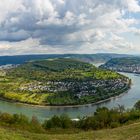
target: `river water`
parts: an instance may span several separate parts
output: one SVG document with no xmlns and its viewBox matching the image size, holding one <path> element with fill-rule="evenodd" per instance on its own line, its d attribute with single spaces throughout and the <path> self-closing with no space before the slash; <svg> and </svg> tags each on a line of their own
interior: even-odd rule
<svg viewBox="0 0 140 140">
<path fill-rule="evenodd" d="M 140 75 L 124 73 L 122 73 L 132 79 L 132 86 L 130 90 L 126 93 L 118 97 L 116 97 L 102 103 L 91 105 L 85 105 L 77 107 L 40 107 L 27 105 L 15 103 L 11 103 L 6 101 L 1 101 L 0 99 L 0 111 L 4 112 L 13 113 L 20 113 L 24 114 L 30 118 L 34 115 L 37 116 L 40 121 L 42 121 L 47 118 L 49 118 L 54 115 L 67 114 L 72 118 L 76 118 L 79 116 L 81 116 L 92 115 L 96 109 L 98 107 L 107 106 L 105 107 L 112 108 L 118 106 L 118 104 L 120 105 L 124 105 L 126 109 L 127 108 L 132 108 L 135 103 L 140 99 Z"/>
</svg>

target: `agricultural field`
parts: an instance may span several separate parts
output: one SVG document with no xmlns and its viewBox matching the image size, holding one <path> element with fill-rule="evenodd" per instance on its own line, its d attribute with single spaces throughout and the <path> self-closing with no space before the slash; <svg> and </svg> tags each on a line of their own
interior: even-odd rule
<svg viewBox="0 0 140 140">
<path fill-rule="evenodd" d="M 62 58 L 58 58 L 60 59 L 39 60 L 27 62 L 26 63 L 10 69 L 4 69 L 0 71 L 0 97 L 8 100 L 15 101 L 32 104 L 47 105 L 73 105 L 90 103 L 94 103 L 98 101 L 106 99 L 110 97 L 118 95 L 126 91 L 130 88 L 131 81 L 126 77 L 122 75 L 112 71 L 99 69 L 91 64 L 72 59 Z"/>
</svg>

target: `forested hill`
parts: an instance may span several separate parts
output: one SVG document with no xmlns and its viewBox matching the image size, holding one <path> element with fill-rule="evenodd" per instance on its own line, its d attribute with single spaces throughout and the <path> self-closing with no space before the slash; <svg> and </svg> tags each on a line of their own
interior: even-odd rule
<svg viewBox="0 0 140 140">
<path fill-rule="evenodd" d="M 126 57 L 124 58 L 115 58 L 110 60 L 106 63 L 103 65 L 99 67 L 102 68 L 118 71 L 125 72 L 136 73 L 140 73 L 140 57 Z"/>
<path fill-rule="evenodd" d="M 94 103 L 101 100 L 106 99 L 110 97 L 118 95 L 129 89 L 130 85 L 130 82 L 128 78 L 115 72 L 110 71 L 106 70 L 102 70 L 97 68 L 91 64 L 69 58 L 60 58 L 58 59 L 40 60 L 27 62 L 16 67 L 11 69 L 1 70 L 0 88 L 1 89 L 0 96 L 7 99 L 22 102 L 34 104 L 51 105 L 74 105 L 79 104 Z"/>
<path fill-rule="evenodd" d="M 52 59 L 42 60 L 30 61 L 20 66 L 21 67 L 16 68 L 17 70 L 22 69 L 20 70 L 24 69 L 28 69 L 26 70 L 29 71 L 32 69 L 37 70 L 41 70 L 47 72 L 47 71 L 50 72 L 59 72 L 69 69 L 76 69 L 80 70 L 89 69 L 92 67 L 94 67 L 93 65 L 88 63 L 76 60 L 69 58 L 58 58 L 56 59 Z"/>
<path fill-rule="evenodd" d="M 0 56 L 0 65 L 13 64 L 22 64 L 28 61 L 42 59 L 60 58 L 72 58 L 80 60 L 87 62 L 105 62 L 111 59 L 112 58 L 125 57 L 129 55 L 119 54 L 107 54 L 101 53 L 99 54 L 53 54 L 31 55 L 23 55 L 7 56 Z"/>
</svg>

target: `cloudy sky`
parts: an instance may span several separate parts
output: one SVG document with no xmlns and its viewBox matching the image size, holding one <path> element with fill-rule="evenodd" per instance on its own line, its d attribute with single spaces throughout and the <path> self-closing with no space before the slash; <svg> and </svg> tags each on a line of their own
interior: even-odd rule
<svg viewBox="0 0 140 140">
<path fill-rule="evenodd" d="M 41 53 L 45 54 L 54 53 L 97 53 L 104 52 L 127 53 L 131 53 L 140 54 L 140 0 L 0 0 L 0 55 L 34 54 Z"/>
</svg>

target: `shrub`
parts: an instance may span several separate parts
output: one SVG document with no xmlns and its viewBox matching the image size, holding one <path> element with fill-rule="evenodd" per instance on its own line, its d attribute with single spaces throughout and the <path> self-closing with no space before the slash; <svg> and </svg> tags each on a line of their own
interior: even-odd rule
<svg viewBox="0 0 140 140">
<path fill-rule="evenodd" d="M 59 128 L 60 127 L 61 129 L 62 125 L 61 122 L 60 117 L 55 115 L 56 116 L 53 116 L 50 120 L 46 120 L 43 124 L 43 127 L 46 129 L 55 128 Z"/>
<path fill-rule="evenodd" d="M 8 124 L 12 124 L 13 122 L 13 116 L 11 114 L 5 113 L 1 113 L 0 116 L 0 121 L 1 121 Z"/>
<path fill-rule="evenodd" d="M 140 110 L 140 100 L 136 102 L 134 106 L 134 108 L 135 108 L 139 110 Z"/>
<path fill-rule="evenodd" d="M 44 131 L 41 125 L 36 116 L 32 116 L 32 118 L 30 124 L 31 128 L 33 132 L 44 132 Z"/>
<path fill-rule="evenodd" d="M 66 128 L 70 128 L 72 126 L 72 122 L 70 118 L 68 117 L 69 116 L 64 114 L 60 116 L 60 117 L 55 115 L 55 117 L 54 115 L 51 119 L 47 120 L 43 123 L 43 127 L 46 129 L 55 128 L 61 128 L 65 129 Z"/>
<path fill-rule="evenodd" d="M 69 116 L 64 114 L 60 116 L 60 119 L 62 128 L 68 128 L 72 127 L 72 122 Z"/>
<path fill-rule="evenodd" d="M 111 122 L 110 124 L 110 128 L 115 128 L 120 126 L 121 125 L 117 122 Z"/>
</svg>

